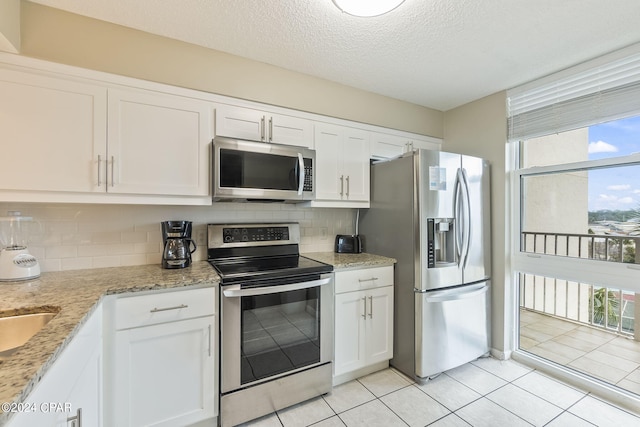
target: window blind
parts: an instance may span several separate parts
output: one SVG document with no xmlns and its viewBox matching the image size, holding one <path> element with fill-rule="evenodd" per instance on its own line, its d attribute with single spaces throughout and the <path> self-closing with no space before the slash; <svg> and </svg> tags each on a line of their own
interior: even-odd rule
<svg viewBox="0 0 640 427">
<path fill-rule="evenodd" d="M 507 91 L 509 141 L 522 140 L 561 132 L 634 115 L 640 113 L 640 45 L 598 59 Z"/>
</svg>

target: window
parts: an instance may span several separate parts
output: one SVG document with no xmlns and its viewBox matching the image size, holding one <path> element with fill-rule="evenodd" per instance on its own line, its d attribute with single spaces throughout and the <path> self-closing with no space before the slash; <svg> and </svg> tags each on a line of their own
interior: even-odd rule
<svg viewBox="0 0 640 427">
<path fill-rule="evenodd" d="M 640 318 L 636 315 L 635 302 L 640 298 L 640 53 L 623 52 L 508 92 L 510 141 L 516 153 L 517 165 L 513 175 L 513 222 L 514 226 L 512 266 L 518 292 L 518 349 L 557 364 L 572 372 L 577 372 L 640 395 L 639 364 L 634 360 L 640 349 Z"/>
</svg>

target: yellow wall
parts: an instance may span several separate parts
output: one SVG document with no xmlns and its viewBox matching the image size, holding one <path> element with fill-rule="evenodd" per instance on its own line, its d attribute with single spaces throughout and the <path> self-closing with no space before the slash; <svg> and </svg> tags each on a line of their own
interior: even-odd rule
<svg viewBox="0 0 640 427">
<path fill-rule="evenodd" d="M 437 137 L 443 137 L 443 112 L 375 94 L 321 79 L 213 50 L 43 6 L 23 0 L 21 14 L 22 55 L 43 59 L 55 62 L 189 88 L 366 123 Z"/>
</svg>

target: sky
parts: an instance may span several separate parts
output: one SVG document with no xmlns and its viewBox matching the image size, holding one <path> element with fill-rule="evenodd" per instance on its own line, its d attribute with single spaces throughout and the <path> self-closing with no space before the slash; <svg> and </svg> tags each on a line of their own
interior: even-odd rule
<svg viewBox="0 0 640 427">
<path fill-rule="evenodd" d="M 589 211 L 602 210 L 619 210 L 640 209 L 640 165 L 589 171 Z M 589 127 L 589 159 L 591 160 L 629 155 L 633 153 L 640 153 L 640 116 L 622 119 Z"/>
</svg>

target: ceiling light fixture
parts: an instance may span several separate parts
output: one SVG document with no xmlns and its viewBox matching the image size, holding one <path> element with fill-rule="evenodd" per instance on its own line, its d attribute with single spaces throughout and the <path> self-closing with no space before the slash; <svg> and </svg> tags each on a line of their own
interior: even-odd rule
<svg viewBox="0 0 640 427">
<path fill-rule="evenodd" d="M 348 14 L 361 17 L 369 17 L 378 16 L 389 12 L 397 7 L 405 1 L 403 0 L 333 0 L 334 4 L 342 11 Z"/>
</svg>

